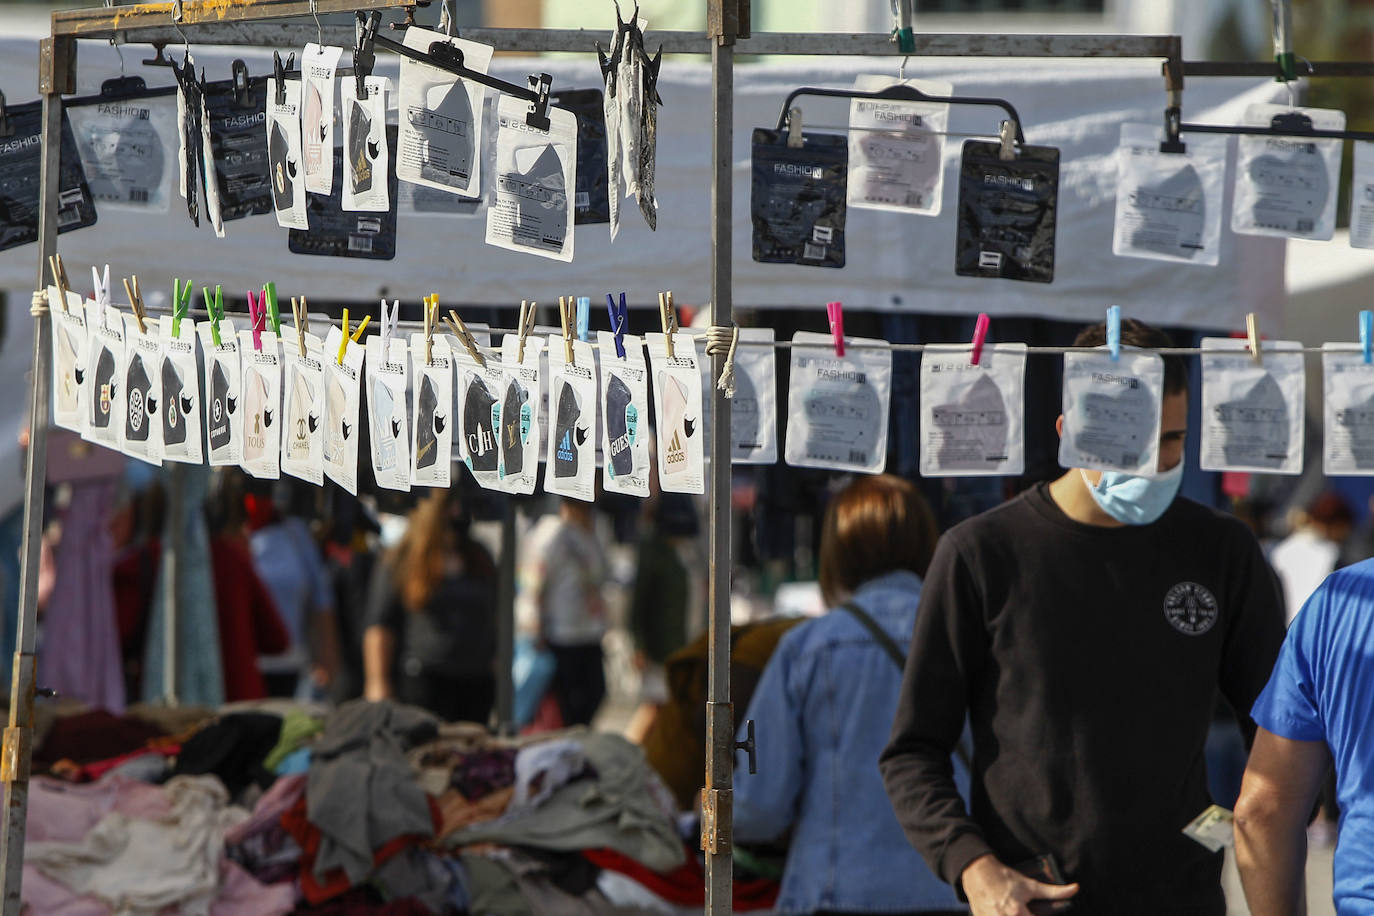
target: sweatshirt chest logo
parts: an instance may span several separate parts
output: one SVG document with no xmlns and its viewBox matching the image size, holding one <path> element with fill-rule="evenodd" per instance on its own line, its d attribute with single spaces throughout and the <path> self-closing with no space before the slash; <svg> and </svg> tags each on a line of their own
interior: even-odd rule
<svg viewBox="0 0 1374 916">
<path fill-rule="evenodd" d="M 1164 600 L 1164 614 L 1169 623 L 1178 631 L 1188 636 L 1200 636 L 1208 632 L 1215 624 L 1219 613 L 1216 598 L 1206 587 L 1196 583 L 1184 581 L 1177 584 L 1168 591 Z"/>
</svg>

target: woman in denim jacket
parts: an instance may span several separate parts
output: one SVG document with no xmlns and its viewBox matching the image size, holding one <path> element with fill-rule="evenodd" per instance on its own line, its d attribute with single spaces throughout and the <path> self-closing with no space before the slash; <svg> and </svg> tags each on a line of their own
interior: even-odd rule
<svg viewBox="0 0 1374 916">
<path fill-rule="evenodd" d="M 938 532 L 927 503 L 909 481 L 886 475 L 859 478 L 831 500 L 822 531 L 819 581 L 830 612 L 787 632 L 766 667 L 746 713 L 756 723 L 758 772 L 737 774 L 734 800 L 735 838 L 742 843 L 773 841 L 792 831 L 776 912 L 780 914 L 851 914 L 964 913 L 953 891 L 932 873 L 907 841 L 892 810 L 878 770 L 878 758 L 889 737 L 903 675 L 897 656 L 904 659 L 914 624 L 923 576 L 933 552 Z M 966 770 L 955 760 L 956 777 L 966 786 Z"/>
</svg>

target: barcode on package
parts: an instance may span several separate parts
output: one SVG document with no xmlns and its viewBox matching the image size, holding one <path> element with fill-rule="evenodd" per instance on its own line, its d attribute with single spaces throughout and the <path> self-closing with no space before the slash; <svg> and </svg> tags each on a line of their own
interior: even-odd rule
<svg viewBox="0 0 1374 916">
<path fill-rule="evenodd" d="M 586 191 L 577 191 L 575 195 L 575 205 L 576 209 L 581 210 L 589 209 L 590 205 L 590 194 Z"/>
<path fill-rule="evenodd" d="M 813 244 L 807 241 L 804 245 L 803 259 L 810 260 L 824 260 L 826 256 L 826 246 Z"/>
<path fill-rule="evenodd" d="M 130 202 L 147 203 L 150 198 L 149 190 L 144 188 L 129 188 L 129 198 Z"/>
<path fill-rule="evenodd" d="M 1133 466 L 1139 464 L 1139 453 L 1122 453 L 1122 464 L 1128 466 Z"/>
<path fill-rule="evenodd" d="M 364 236 L 350 235 L 348 241 L 348 250 L 369 253 L 373 251 L 373 238 Z"/>
<path fill-rule="evenodd" d="M 1304 234 L 1313 232 L 1315 227 L 1313 219 L 1304 218 L 1297 221 L 1296 229 L 1300 233 L 1304 233 Z"/>
</svg>

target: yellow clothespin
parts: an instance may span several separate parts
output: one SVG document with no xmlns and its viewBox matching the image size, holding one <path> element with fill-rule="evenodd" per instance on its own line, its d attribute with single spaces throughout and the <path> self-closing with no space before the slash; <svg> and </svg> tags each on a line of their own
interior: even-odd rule
<svg viewBox="0 0 1374 916">
<path fill-rule="evenodd" d="M 133 275 L 131 279 L 124 279 L 123 283 L 127 297 L 139 328 L 140 334 L 146 334 L 146 310 L 143 303 L 137 277 Z"/>
<path fill-rule="evenodd" d="M 308 308 L 306 297 L 303 295 L 298 299 L 292 296 L 291 303 L 298 342 L 299 355 L 303 360 L 307 355 L 305 336 L 309 329 Z"/>
<path fill-rule="evenodd" d="M 575 305 L 575 300 L 570 297 L 559 296 L 559 303 L 561 323 L 565 352 L 565 360 L 568 365 L 575 365 L 573 341 L 571 335 L 573 312 Z"/>
<path fill-rule="evenodd" d="M 673 295 L 671 291 L 659 292 L 659 302 L 663 332 L 665 336 L 666 354 L 669 359 L 675 358 L 674 343 L 674 334 L 678 329 L 677 317 L 673 303 Z"/>
<path fill-rule="evenodd" d="M 342 365 L 350 339 L 354 344 L 358 342 L 370 321 L 370 315 L 367 315 L 350 336 L 349 312 L 347 308 L 343 309 L 342 325 L 342 332 L 339 350 L 337 356 L 338 365 Z"/>
<path fill-rule="evenodd" d="M 49 256 L 49 263 L 54 285 L 58 290 L 61 301 L 61 308 L 64 313 L 69 311 L 67 298 L 70 287 L 60 253 Z"/>
<path fill-rule="evenodd" d="M 524 351 L 527 338 L 534 328 L 537 302 L 522 300 L 519 321 L 519 325 L 517 329 L 518 337 L 518 343 L 517 362 L 523 364 Z"/>
<path fill-rule="evenodd" d="M 448 316 L 444 318 L 454 336 L 461 342 L 480 367 L 486 368 L 486 360 L 480 351 L 475 338 L 467 328 L 462 320 L 454 310 L 449 310 Z"/>
<path fill-rule="evenodd" d="M 423 298 L 423 321 L 425 344 L 426 365 L 430 367 L 433 363 L 432 356 L 432 345 L 437 316 L 438 300 L 437 293 Z"/>
<path fill-rule="evenodd" d="M 1246 314 L 1246 329 L 1249 349 L 1256 366 L 1262 366 L 1262 347 L 1256 314 L 1252 312 Z"/>
</svg>

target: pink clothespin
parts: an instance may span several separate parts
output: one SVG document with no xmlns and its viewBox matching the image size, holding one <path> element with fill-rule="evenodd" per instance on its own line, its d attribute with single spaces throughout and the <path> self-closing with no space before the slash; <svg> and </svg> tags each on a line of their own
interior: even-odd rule
<svg viewBox="0 0 1374 916">
<path fill-rule="evenodd" d="M 986 337 L 990 323 L 990 317 L 985 313 L 980 313 L 976 321 L 972 342 L 971 364 L 975 367 L 979 365 Z"/>
<path fill-rule="evenodd" d="M 261 336 L 266 327 L 267 307 L 267 297 L 266 292 L 258 293 L 250 290 L 247 294 L 251 329 L 254 349 L 259 352 L 262 348 Z"/>
<path fill-rule="evenodd" d="M 843 323 L 842 302 L 835 301 L 827 303 L 827 312 L 830 329 L 834 338 L 835 355 L 842 359 L 845 353 Z"/>
</svg>

